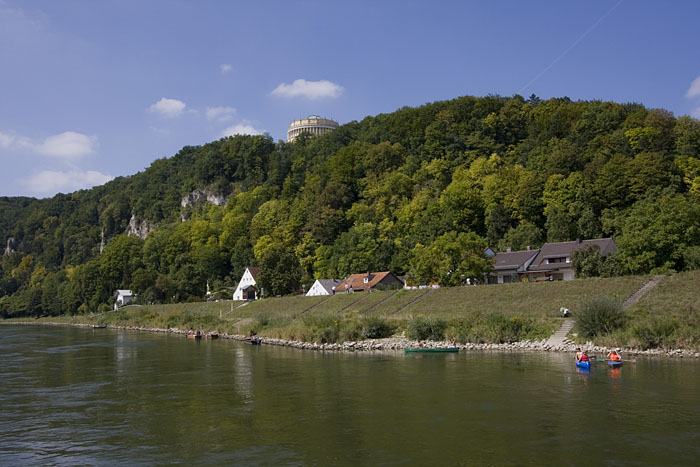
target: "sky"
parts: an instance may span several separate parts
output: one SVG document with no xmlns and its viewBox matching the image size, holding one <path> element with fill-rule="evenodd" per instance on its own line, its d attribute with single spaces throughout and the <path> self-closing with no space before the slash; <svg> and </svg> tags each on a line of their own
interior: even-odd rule
<svg viewBox="0 0 700 467">
<path fill-rule="evenodd" d="M 131 175 L 147 168 L 155 159 L 174 156 L 184 146 L 200 145 L 233 134 L 268 134 L 276 141 L 285 139 L 289 122 L 314 113 L 344 123 L 410 106 L 469 95 L 536 96 L 638 103 L 700 118 L 700 2 L 647 0 L 531 1 L 329 1 L 99 0 L 0 0 L 0 196 L 47 197 L 105 183 L 113 177 Z"/>
</svg>

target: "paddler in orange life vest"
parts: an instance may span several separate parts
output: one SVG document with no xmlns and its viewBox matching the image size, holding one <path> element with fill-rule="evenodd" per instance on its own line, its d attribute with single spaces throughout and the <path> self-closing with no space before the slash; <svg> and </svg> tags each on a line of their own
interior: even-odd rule
<svg viewBox="0 0 700 467">
<path fill-rule="evenodd" d="M 619 353 L 619 349 L 615 349 L 617 350 L 613 350 L 608 356 L 608 359 L 611 361 L 621 361 L 622 359 Z"/>
</svg>

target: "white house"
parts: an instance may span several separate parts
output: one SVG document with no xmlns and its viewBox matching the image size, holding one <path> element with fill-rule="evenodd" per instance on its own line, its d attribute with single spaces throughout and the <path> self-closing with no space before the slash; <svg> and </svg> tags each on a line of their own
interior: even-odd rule
<svg viewBox="0 0 700 467">
<path fill-rule="evenodd" d="M 258 298 L 256 291 L 256 278 L 259 272 L 259 268 L 255 267 L 248 267 L 245 271 L 233 295 L 233 300 L 254 300 Z"/>
<path fill-rule="evenodd" d="M 330 295 L 334 294 L 334 287 L 341 283 L 341 280 L 337 279 L 317 279 L 306 294 L 307 297 L 313 296 Z"/>
<path fill-rule="evenodd" d="M 137 296 L 130 290 L 117 290 L 115 294 L 116 301 L 114 307 L 115 311 L 119 307 L 126 305 L 134 301 Z"/>
</svg>

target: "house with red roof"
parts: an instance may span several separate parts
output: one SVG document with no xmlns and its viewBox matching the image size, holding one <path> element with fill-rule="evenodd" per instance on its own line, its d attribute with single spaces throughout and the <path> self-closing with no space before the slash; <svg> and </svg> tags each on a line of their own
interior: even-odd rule
<svg viewBox="0 0 700 467">
<path fill-rule="evenodd" d="M 403 288 L 404 284 L 402 280 L 389 271 L 382 272 L 355 274 L 349 276 L 335 286 L 335 293 L 349 293 L 361 291 L 370 291 L 376 289 L 396 289 Z"/>
</svg>

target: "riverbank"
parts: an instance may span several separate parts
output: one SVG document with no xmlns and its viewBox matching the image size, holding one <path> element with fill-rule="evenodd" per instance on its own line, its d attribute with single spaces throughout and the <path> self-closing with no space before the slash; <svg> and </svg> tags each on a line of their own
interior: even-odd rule
<svg viewBox="0 0 700 467">
<path fill-rule="evenodd" d="M 341 343 L 317 343 L 266 337 L 261 337 L 261 344 L 289 347 L 302 350 L 354 352 L 402 351 L 406 348 L 416 348 L 420 342 L 400 336 L 394 336 L 387 338 L 353 341 L 348 341 Z M 528 340 L 518 342 L 497 344 L 491 343 L 481 343 L 455 344 L 462 351 L 502 351 L 563 352 L 574 353 L 578 346 L 592 354 L 607 355 L 613 348 L 595 345 L 591 342 L 584 344 L 577 344 L 566 338 L 562 345 L 548 345 L 546 339 L 532 341 Z M 687 358 L 700 358 L 700 352 L 681 349 L 650 349 L 646 350 L 630 348 L 622 348 L 621 353 L 625 356 L 637 356 Z M 41 321 L 6 321 L 0 321 L 0 325 L 39 326 L 68 326 L 95 329 L 96 325 L 84 323 L 76 323 Z M 175 328 L 152 328 L 132 326 L 109 326 L 105 329 L 145 332 L 180 335 L 184 337 L 189 331 Z M 447 341 L 421 341 L 421 345 L 425 348 L 446 348 L 456 346 L 452 343 Z M 219 333 L 219 339 L 230 339 L 243 342 L 250 340 L 248 336 L 236 334 Z"/>
<path fill-rule="evenodd" d="M 621 304 L 647 284 L 649 276 L 597 279 L 414 290 L 393 290 L 311 297 L 299 296 L 276 297 L 248 302 L 234 301 L 179 303 L 156 305 L 129 305 L 114 311 L 66 316 L 43 317 L 30 321 L 107 326 L 117 329 L 199 330 L 234 336 L 247 336 L 253 333 L 267 340 L 275 339 L 301 348 L 351 346 L 347 343 L 367 342 L 375 345 L 392 336 L 405 336 L 415 341 L 454 341 L 465 348 L 490 349 L 516 346 L 539 349 L 563 324 L 558 312 L 560 305 L 571 309 L 574 324 L 578 312 L 593 298 L 601 296 Z M 568 351 L 578 345 L 596 349 L 624 348 L 656 354 L 672 352 L 699 353 L 700 347 L 700 270 L 665 277 L 636 302 L 624 309 L 623 315 L 612 331 L 596 332 L 596 337 L 584 337 L 584 332 L 576 326 L 569 330 L 565 346 Z M 402 343 L 393 347 L 400 348 L 407 346 Z M 28 319 L 14 318 L 24 323 Z"/>
</svg>

